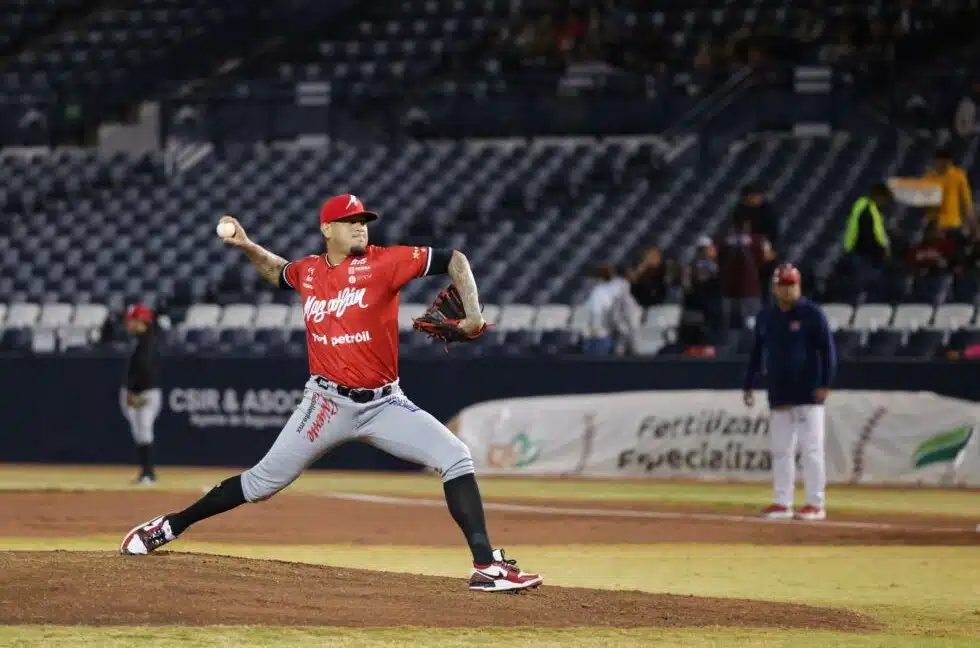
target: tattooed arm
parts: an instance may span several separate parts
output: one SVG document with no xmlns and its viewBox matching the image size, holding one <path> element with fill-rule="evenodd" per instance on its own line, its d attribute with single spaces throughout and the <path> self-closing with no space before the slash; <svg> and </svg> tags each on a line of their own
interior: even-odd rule
<svg viewBox="0 0 980 648">
<path fill-rule="evenodd" d="M 222 239 L 225 243 L 241 249 L 257 268 L 264 281 L 276 286 L 280 286 L 280 277 L 283 269 L 287 264 L 286 260 L 272 253 L 250 240 L 247 236 L 244 229 L 236 219 L 230 216 L 223 216 L 219 222 L 232 222 L 236 228 L 234 236 Z"/>
<path fill-rule="evenodd" d="M 259 245 L 250 241 L 248 245 L 242 247 L 243 251 L 256 267 L 263 280 L 275 286 L 280 286 L 280 279 L 283 269 L 288 263 L 286 260 L 270 252 Z"/>
<path fill-rule="evenodd" d="M 448 272 L 453 284 L 461 296 L 466 314 L 466 318 L 459 326 L 469 333 L 480 329 L 485 323 L 480 309 L 478 291 L 473 273 L 466 256 L 457 250 L 454 250 L 449 263 Z"/>
</svg>

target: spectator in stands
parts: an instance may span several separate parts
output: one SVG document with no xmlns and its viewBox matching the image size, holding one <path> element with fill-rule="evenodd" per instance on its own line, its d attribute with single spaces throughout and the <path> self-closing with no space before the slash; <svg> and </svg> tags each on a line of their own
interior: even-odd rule
<svg viewBox="0 0 980 648">
<path fill-rule="evenodd" d="M 737 230 L 741 230 L 746 222 L 750 223 L 751 233 L 765 237 L 774 248 L 779 246 L 780 227 L 775 215 L 772 211 L 765 193 L 755 185 L 747 185 L 742 188 L 740 201 L 735 208 L 733 215 L 733 225 Z M 766 275 L 771 276 L 771 272 Z"/>
<path fill-rule="evenodd" d="M 663 303 L 667 300 L 669 289 L 677 283 L 676 271 L 674 266 L 670 261 L 664 262 L 661 251 L 659 247 L 650 247 L 646 251 L 640 263 L 627 271 L 626 277 L 630 284 L 630 290 L 633 297 L 640 306 L 645 308 L 654 305 Z"/>
<path fill-rule="evenodd" d="M 584 351 L 591 355 L 625 354 L 631 352 L 633 335 L 639 324 L 641 317 L 640 308 L 630 293 L 630 286 L 626 279 L 618 275 L 616 268 L 608 263 L 597 267 L 592 273 L 592 277 L 596 282 L 591 289 L 586 302 L 588 311 L 588 334 L 584 344 Z"/>
<path fill-rule="evenodd" d="M 709 237 L 703 237 L 698 241 L 696 257 L 683 276 L 684 297 L 683 301 L 682 324 L 683 333 L 681 341 L 684 346 L 702 346 L 723 337 L 726 332 L 722 320 L 721 287 L 716 247 Z"/>
<path fill-rule="evenodd" d="M 929 221 L 921 241 L 910 249 L 906 257 L 907 264 L 920 276 L 942 273 L 956 266 L 960 260 L 960 255 L 958 247 L 938 225 L 937 221 Z"/>
<path fill-rule="evenodd" d="M 862 196 L 853 205 L 845 232 L 844 251 L 849 273 L 856 281 L 857 290 L 867 290 L 880 283 L 891 256 L 891 247 L 882 212 L 892 201 L 891 191 L 885 183 L 877 183 L 866 196 Z"/>
<path fill-rule="evenodd" d="M 776 257 L 766 236 L 752 233 L 751 221 L 742 221 L 738 227 L 733 223 L 728 233 L 722 237 L 718 246 L 718 262 L 721 281 L 722 305 L 722 324 L 726 331 L 732 328 L 745 328 L 748 319 L 755 316 L 761 308 L 761 294 L 760 271 L 763 266 Z"/>
<path fill-rule="evenodd" d="M 750 225 L 752 234 L 761 236 L 765 238 L 774 251 L 778 249 L 780 236 L 780 226 L 777 218 L 771 209 L 766 195 L 759 187 L 752 185 L 746 185 L 742 190 L 741 199 L 734 211 L 733 218 L 733 224 L 735 228 L 740 230 L 747 221 Z M 759 269 L 759 278 L 760 286 L 766 286 L 777 264 L 776 254 L 761 263 Z M 762 291 L 762 301 L 767 301 L 771 296 L 770 291 Z"/>
<path fill-rule="evenodd" d="M 939 227 L 955 239 L 963 240 L 964 234 L 973 233 L 976 229 L 972 191 L 968 180 L 963 170 L 954 164 L 953 157 L 949 149 L 940 149 L 936 154 L 933 168 L 924 175 L 925 179 L 937 182 L 943 187 L 942 205 L 927 211 L 927 219 L 938 223 Z"/>
</svg>

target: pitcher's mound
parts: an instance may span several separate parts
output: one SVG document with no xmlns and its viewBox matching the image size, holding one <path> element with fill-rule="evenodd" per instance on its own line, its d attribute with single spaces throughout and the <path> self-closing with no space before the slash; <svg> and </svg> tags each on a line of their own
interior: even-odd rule
<svg viewBox="0 0 980 648">
<path fill-rule="evenodd" d="M 400 626 L 455 627 L 492 625 L 550 627 L 593 626 L 628 627 L 731 626 L 821 629 L 863 631 L 878 627 L 872 619 L 849 611 L 769 602 L 557 587 L 547 585 L 520 595 L 469 592 L 464 580 L 197 554 L 163 552 L 149 556 L 129 557 L 107 552 L 50 552 L 0 552 L 0 624 L 119 625 L 150 624 L 206 625 L 223 624 L 382 627 Z"/>
</svg>

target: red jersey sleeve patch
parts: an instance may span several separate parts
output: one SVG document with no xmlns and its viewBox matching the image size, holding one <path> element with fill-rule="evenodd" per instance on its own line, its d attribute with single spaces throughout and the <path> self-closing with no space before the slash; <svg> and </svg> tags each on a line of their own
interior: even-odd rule
<svg viewBox="0 0 980 648">
<path fill-rule="evenodd" d="M 304 258 L 288 262 L 283 268 L 280 280 L 280 285 L 285 288 L 289 288 L 294 290 L 299 291 L 301 282 L 303 279 L 303 273 L 309 259 L 314 259 L 317 257 L 304 257 Z"/>
<path fill-rule="evenodd" d="M 392 286 L 397 290 L 401 288 L 411 280 L 426 276 L 429 271 L 431 260 L 431 248 L 422 246 L 394 246 L 387 249 L 388 262 L 391 267 Z"/>
</svg>

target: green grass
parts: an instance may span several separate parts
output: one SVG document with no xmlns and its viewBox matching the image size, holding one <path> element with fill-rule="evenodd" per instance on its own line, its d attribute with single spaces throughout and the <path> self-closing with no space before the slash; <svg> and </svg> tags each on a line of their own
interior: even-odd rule
<svg viewBox="0 0 980 648">
<path fill-rule="evenodd" d="M 587 501 L 639 501 L 720 506 L 748 512 L 757 511 L 760 505 L 769 502 L 771 492 L 768 484 L 686 484 L 658 482 L 499 478 L 483 477 L 480 486 L 487 498 L 567 499 Z M 915 513 L 957 516 L 980 520 L 980 492 L 964 490 L 911 489 L 891 490 L 831 485 L 828 489 L 828 508 L 832 511 L 845 511 L 857 513 Z M 324 494 L 331 492 L 345 492 L 442 497 L 441 483 L 435 476 L 423 474 L 344 473 L 328 471 L 310 471 L 289 488 L 286 493 Z M 64 469 L 60 467 L 0 466 L 0 490 L 129 490 L 137 488 L 128 484 L 133 472 L 126 468 Z M 162 468 L 159 488 L 171 491 L 199 493 L 238 470 Z"/>
<path fill-rule="evenodd" d="M 598 647 L 714 648 L 829 648 L 969 648 L 976 645 L 976 639 L 960 637 L 906 637 L 890 634 L 858 635 L 827 632 L 784 632 L 765 630 L 726 630 L 708 629 L 659 631 L 647 630 L 511 630 L 504 628 L 485 630 L 461 629 L 434 630 L 430 629 L 364 630 L 317 628 L 254 628 L 250 627 L 174 628 L 116 628 L 0 627 L 0 644 L 12 648 L 31 646 L 69 646 L 85 648 L 175 647 L 289 646 L 298 648 L 330 646 L 336 648 L 382 648 L 395 645 L 440 648 L 469 648 L 480 645 L 519 646 L 531 648 Z"/>
</svg>

